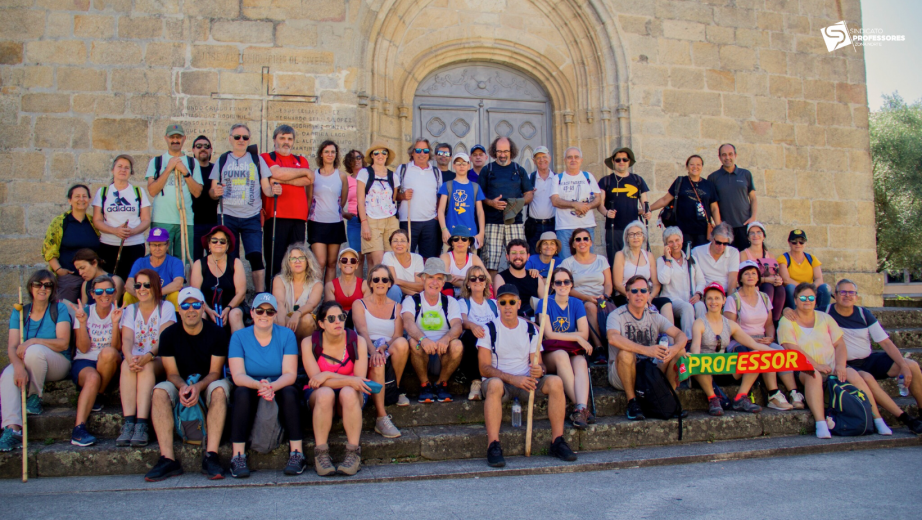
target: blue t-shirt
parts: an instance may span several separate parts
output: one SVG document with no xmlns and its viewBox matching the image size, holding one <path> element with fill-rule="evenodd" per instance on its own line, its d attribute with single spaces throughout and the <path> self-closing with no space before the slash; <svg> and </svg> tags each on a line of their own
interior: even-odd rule
<svg viewBox="0 0 922 520">
<path fill-rule="evenodd" d="M 479 175 L 472 169 L 470 169 L 467 175 L 468 179 L 474 182 L 478 182 Z"/>
<path fill-rule="evenodd" d="M 540 254 L 532 254 L 528 259 L 525 265 L 525 270 L 537 269 L 541 277 L 547 277 L 550 263 L 545 263 L 541 261 Z M 555 265 L 559 266 L 561 260 L 558 256 L 554 256 Z"/>
<path fill-rule="evenodd" d="M 448 196 L 445 218 L 446 226 L 451 230 L 453 226 L 458 225 L 468 227 L 474 234 L 479 233 L 477 219 L 476 202 L 484 200 L 483 190 L 477 185 L 475 200 L 475 183 L 470 181 L 464 184 L 455 179 L 452 182 L 452 193 L 448 194 L 448 182 L 443 183 L 439 188 L 438 192 L 439 196 Z"/>
<path fill-rule="evenodd" d="M 176 277 L 184 278 L 184 267 L 181 260 L 171 255 L 167 254 L 162 264 L 156 268 L 151 265 L 151 256 L 145 256 L 137 259 L 134 263 L 130 271 L 129 278 L 136 278 L 137 273 L 143 269 L 151 269 L 158 273 L 164 286 L 172 282 Z"/>
<path fill-rule="evenodd" d="M 253 326 L 242 329 L 232 335 L 228 352 L 228 358 L 244 358 L 246 375 L 256 379 L 276 379 L 282 375 L 282 369 L 283 355 L 298 355 L 298 348 L 296 338 L 293 332 L 287 328 L 273 323 L 272 337 L 269 345 L 263 347 L 256 339 Z"/>
<path fill-rule="evenodd" d="M 566 310 L 561 309 L 554 298 L 550 297 L 548 302 L 547 311 L 549 318 L 548 323 L 554 332 L 565 333 L 578 332 L 577 323 L 578 319 L 586 316 L 585 308 L 582 301 L 573 297 L 569 297 L 569 301 Z M 543 309 L 543 300 L 538 302 L 538 310 Z"/>
<path fill-rule="evenodd" d="M 57 322 L 52 324 L 50 308 L 46 308 L 45 313 L 42 318 L 37 321 L 32 321 L 29 315 L 24 316 L 25 340 L 36 338 L 43 339 L 56 339 L 56 324 L 59 323 L 71 323 L 67 306 L 59 302 L 57 305 Z M 9 330 L 19 330 L 19 311 L 14 309 L 10 315 Z M 70 360 L 70 352 L 65 350 L 62 354 Z"/>
</svg>

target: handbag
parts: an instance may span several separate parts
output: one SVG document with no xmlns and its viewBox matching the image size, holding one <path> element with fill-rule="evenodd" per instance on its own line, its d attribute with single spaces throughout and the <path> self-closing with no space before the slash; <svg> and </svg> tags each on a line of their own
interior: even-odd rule
<svg viewBox="0 0 922 520">
<path fill-rule="evenodd" d="M 698 203 L 702 208 L 705 212 L 707 216 L 707 239 L 711 241 L 711 237 L 714 226 L 712 222 L 712 218 L 708 209 L 702 203 L 697 191 L 697 186 L 691 181 L 689 176 L 689 182 L 696 197 Z"/>
<path fill-rule="evenodd" d="M 678 195 L 676 184 L 680 181 L 681 177 L 677 177 L 673 184 L 672 192 L 676 192 L 676 195 L 673 199 L 673 201 L 666 205 L 661 211 L 659 216 L 663 226 L 667 227 L 678 225 L 675 205 L 677 201 Z"/>
</svg>

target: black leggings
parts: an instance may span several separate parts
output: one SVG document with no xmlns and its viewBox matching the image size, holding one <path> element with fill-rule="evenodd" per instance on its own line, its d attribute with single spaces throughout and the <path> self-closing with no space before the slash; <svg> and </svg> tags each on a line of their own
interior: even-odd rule
<svg viewBox="0 0 922 520">
<path fill-rule="evenodd" d="M 118 258 L 119 245 L 100 244 L 98 252 L 100 258 L 104 263 L 102 267 L 107 271 L 122 278 L 122 280 L 127 282 L 128 277 L 135 261 L 140 258 L 144 257 L 146 252 L 145 244 L 127 245 L 122 248 L 121 259 Z M 113 271 L 117 260 L 118 264 L 117 269 Z M 165 285 L 170 281 L 164 281 Z"/>
<path fill-rule="evenodd" d="M 233 408 L 231 418 L 231 443 L 244 443 L 249 440 L 252 428 L 252 424 L 256 414 L 258 401 L 261 397 L 257 396 L 257 390 L 238 386 L 233 393 Z M 289 441 L 299 441 L 303 439 L 300 422 L 298 393 L 292 384 L 279 390 L 275 394 L 275 399 L 279 407 L 279 419 L 282 426 L 288 432 Z"/>
</svg>

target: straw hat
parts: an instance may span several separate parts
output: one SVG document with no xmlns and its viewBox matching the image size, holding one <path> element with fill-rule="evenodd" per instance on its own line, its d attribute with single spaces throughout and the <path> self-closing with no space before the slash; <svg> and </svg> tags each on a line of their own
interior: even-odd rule
<svg viewBox="0 0 922 520">
<path fill-rule="evenodd" d="M 396 157 L 394 150 L 384 141 L 376 141 L 368 148 L 365 154 L 365 159 L 368 164 L 373 164 L 373 160 L 372 151 L 384 149 L 388 152 L 387 159 L 385 163 L 386 166 L 390 165 Z"/>
</svg>

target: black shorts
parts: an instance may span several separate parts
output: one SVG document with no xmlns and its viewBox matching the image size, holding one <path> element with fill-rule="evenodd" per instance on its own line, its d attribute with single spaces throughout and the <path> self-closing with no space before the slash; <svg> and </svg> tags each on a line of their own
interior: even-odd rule
<svg viewBox="0 0 922 520">
<path fill-rule="evenodd" d="M 340 245 L 347 241 L 346 231 L 344 222 L 326 223 L 312 221 L 308 221 L 308 242 L 311 244 L 320 243 L 330 245 Z"/>
<path fill-rule="evenodd" d="M 888 373 L 893 366 L 894 362 L 886 352 L 881 351 L 877 351 L 871 353 L 868 357 L 861 359 L 856 359 L 847 361 L 847 365 L 857 371 L 863 371 L 868 373 L 878 380 L 886 379 L 889 377 Z"/>
</svg>

